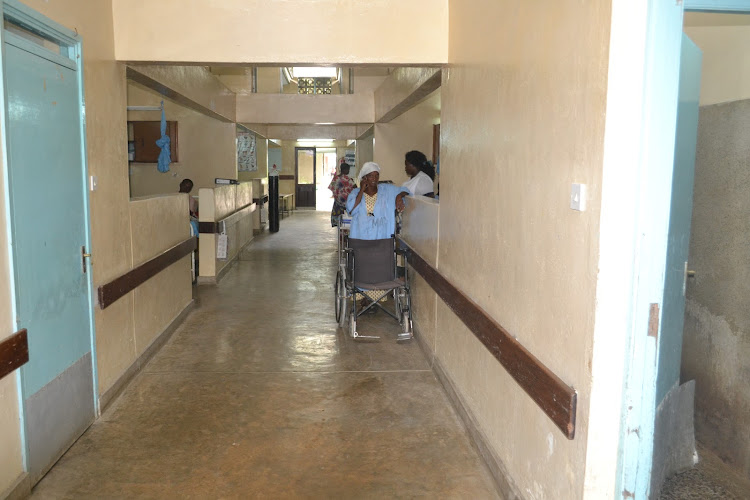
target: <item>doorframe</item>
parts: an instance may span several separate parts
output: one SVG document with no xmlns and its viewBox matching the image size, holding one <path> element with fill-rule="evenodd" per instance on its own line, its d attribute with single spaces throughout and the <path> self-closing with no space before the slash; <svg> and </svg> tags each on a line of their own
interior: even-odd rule
<svg viewBox="0 0 750 500">
<path fill-rule="evenodd" d="M 658 349 L 665 278 L 670 206 L 672 182 L 679 82 L 679 65 L 684 11 L 743 13 L 750 11 L 748 0 L 691 0 L 667 2 L 655 0 L 636 5 L 628 0 L 613 0 L 604 144 L 600 225 L 600 257 L 595 318 L 591 393 L 584 498 L 648 498 L 652 467 Z M 652 305 L 659 306 L 657 337 L 648 335 Z"/>
<path fill-rule="evenodd" d="M 299 178 L 298 167 L 298 152 L 301 150 L 309 150 L 313 152 L 313 182 L 312 184 L 317 191 L 316 174 L 317 161 L 316 157 L 317 149 L 315 146 L 295 146 L 294 150 L 295 152 L 295 209 L 299 204 L 299 196 L 297 188 L 299 186 L 298 182 Z M 315 193 L 316 201 L 313 205 L 313 209 L 315 209 L 317 202 L 317 193 Z"/>
<path fill-rule="evenodd" d="M 84 240 L 89 253 L 93 253 L 92 246 L 90 215 L 90 203 L 88 193 L 88 167 L 85 108 L 84 76 L 82 42 L 82 36 L 16 0 L 1 0 L 0 11 L 3 20 L 9 19 L 20 25 L 27 27 L 68 48 L 68 57 L 75 63 L 78 94 L 80 109 L 79 113 L 81 164 L 81 183 L 84 218 Z M 5 44 L 4 29 L 0 28 L 0 103 L 3 111 L 0 115 L 2 153 L 0 157 L 2 163 L 3 191 L 9 271 L 9 279 L 11 310 L 13 317 L 18 317 L 15 275 L 14 232 L 12 213 L 12 193 L 10 187 L 10 176 L 7 140 L 9 117 L 8 118 L 5 60 Z M 98 378 L 95 331 L 93 282 L 91 262 L 87 261 L 87 278 L 89 337 L 91 352 L 93 392 L 92 396 L 97 418 L 99 415 L 98 392 Z M 22 456 L 24 471 L 28 471 L 28 442 L 26 434 L 26 427 L 23 390 L 20 369 L 15 374 L 18 399 Z M 11 332 L 15 327 L 15 321 L 11 319 Z"/>
</svg>

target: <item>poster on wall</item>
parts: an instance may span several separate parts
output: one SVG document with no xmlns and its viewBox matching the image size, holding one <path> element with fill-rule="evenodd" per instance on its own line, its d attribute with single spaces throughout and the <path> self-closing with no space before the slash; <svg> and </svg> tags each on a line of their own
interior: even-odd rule
<svg viewBox="0 0 750 500">
<path fill-rule="evenodd" d="M 254 172 L 258 170 L 257 164 L 256 145 L 256 138 L 254 133 L 242 131 L 237 133 L 237 153 L 238 171 L 243 172 Z"/>
<path fill-rule="evenodd" d="M 345 152 L 345 162 L 351 166 L 352 167 L 356 167 L 355 162 L 356 158 L 355 149 L 346 149 Z"/>
</svg>

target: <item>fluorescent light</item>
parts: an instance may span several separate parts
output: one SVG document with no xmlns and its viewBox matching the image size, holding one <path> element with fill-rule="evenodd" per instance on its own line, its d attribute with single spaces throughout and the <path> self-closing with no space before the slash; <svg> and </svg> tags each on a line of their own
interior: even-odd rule
<svg viewBox="0 0 750 500">
<path fill-rule="evenodd" d="M 336 123 L 332 122 L 316 122 L 315 125 L 333 125 Z"/>
<path fill-rule="evenodd" d="M 336 78 L 337 74 L 337 67 L 292 67 L 292 74 L 293 78 Z"/>
<path fill-rule="evenodd" d="M 301 138 L 296 140 L 299 142 L 333 142 L 334 140 L 335 139 L 329 138 L 321 138 L 313 139 Z"/>
</svg>

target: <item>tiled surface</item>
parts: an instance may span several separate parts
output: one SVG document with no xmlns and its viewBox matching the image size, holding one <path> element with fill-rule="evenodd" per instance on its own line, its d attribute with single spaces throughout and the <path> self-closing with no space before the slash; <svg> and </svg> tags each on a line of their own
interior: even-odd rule
<svg viewBox="0 0 750 500">
<path fill-rule="evenodd" d="M 359 331 L 382 335 L 379 343 L 355 343 L 338 328 L 333 317 L 333 281 L 336 260 L 334 235 L 327 212 L 298 212 L 282 221 L 280 233 L 259 235 L 219 286 L 198 288 L 198 307 L 118 400 L 69 451 L 34 490 L 33 498 L 498 498 L 490 477 L 416 343 L 396 344 L 399 324 L 381 312 L 361 319 Z"/>
</svg>

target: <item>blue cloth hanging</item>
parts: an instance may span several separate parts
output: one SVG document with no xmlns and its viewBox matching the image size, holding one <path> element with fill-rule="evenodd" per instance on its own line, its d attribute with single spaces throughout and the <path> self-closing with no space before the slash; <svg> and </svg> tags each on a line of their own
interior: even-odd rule
<svg viewBox="0 0 750 500">
<path fill-rule="evenodd" d="M 158 159 L 158 165 L 157 167 L 160 172 L 164 173 L 169 171 L 169 165 L 171 162 L 170 139 L 166 134 L 166 120 L 163 100 L 161 103 L 161 121 L 160 125 L 161 137 L 156 141 L 156 145 L 161 149 Z"/>
</svg>

